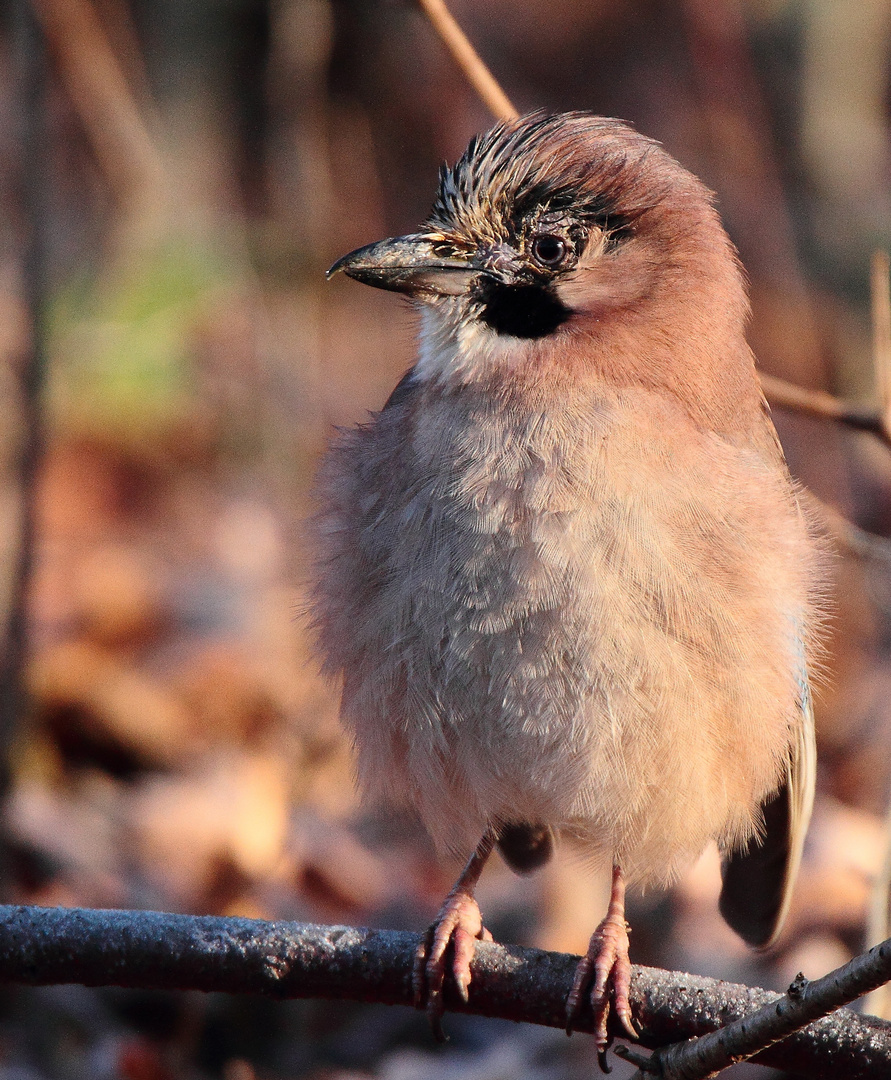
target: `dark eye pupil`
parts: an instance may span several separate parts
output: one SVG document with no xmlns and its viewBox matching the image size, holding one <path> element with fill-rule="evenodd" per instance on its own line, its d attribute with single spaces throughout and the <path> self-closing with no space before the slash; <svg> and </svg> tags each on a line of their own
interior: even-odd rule
<svg viewBox="0 0 891 1080">
<path fill-rule="evenodd" d="M 565 257 L 567 250 L 567 246 L 564 240 L 556 236 L 546 235 L 535 238 L 532 250 L 534 258 L 543 265 L 552 266 L 559 264 Z"/>
</svg>

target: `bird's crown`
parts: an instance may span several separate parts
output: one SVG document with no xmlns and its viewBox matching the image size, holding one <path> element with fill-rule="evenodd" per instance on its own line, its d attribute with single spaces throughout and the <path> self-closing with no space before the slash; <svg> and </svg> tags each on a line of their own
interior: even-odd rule
<svg viewBox="0 0 891 1080">
<path fill-rule="evenodd" d="M 427 226 L 448 235 L 467 235 L 481 241 L 517 240 L 517 233 L 531 220 L 568 218 L 583 230 L 595 224 L 618 240 L 632 233 L 636 218 L 677 190 L 679 176 L 689 176 L 654 142 L 620 121 L 579 112 L 550 115 L 540 112 L 498 125 L 473 139 L 456 165 L 441 167 L 439 189 Z"/>
</svg>

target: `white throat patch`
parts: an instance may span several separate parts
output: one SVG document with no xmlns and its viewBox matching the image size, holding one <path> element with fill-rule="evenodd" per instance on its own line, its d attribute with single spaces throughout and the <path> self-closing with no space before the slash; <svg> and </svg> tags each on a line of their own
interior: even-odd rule
<svg viewBox="0 0 891 1080">
<path fill-rule="evenodd" d="M 421 309 L 418 358 L 414 376 L 421 381 L 445 382 L 455 377 L 472 380 L 495 370 L 504 371 L 525 363 L 536 346 L 534 341 L 498 333 L 481 321 L 468 315 L 466 302 L 447 301 L 436 308 L 426 305 Z"/>
</svg>

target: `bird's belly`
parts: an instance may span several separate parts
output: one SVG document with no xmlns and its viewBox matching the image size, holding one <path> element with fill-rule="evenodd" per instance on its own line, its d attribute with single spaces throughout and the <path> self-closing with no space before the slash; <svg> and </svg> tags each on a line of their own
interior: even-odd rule
<svg viewBox="0 0 891 1080">
<path fill-rule="evenodd" d="M 412 803 L 439 845 L 466 853 L 490 822 L 538 821 L 582 837 L 594 856 L 619 857 L 632 879 L 670 878 L 713 837 L 729 847 L 752 833 L 760 801 L 777 784 L 795 718 L 790 621 L 784 605 L 790 583 L 762 573 L 771 559 L 761 514 L 752 525 L 739 494 L 745 471 L 719 479 L 734 489 L 741 516 L 730 512 L 715 483 L 715 459 L 701 462 L 702 484 L 676 481 L 670 468 L 657 477 L 643 474 L 640 451 L 631 468 L 615 437 L 587 459 L 582 477 L 557 468 L 539 452 L 441 461 L 387 527 L 386 576 L 374 600 L 374 635 L 345 677 L 344 715 L 355 731 L 361 776 L 371 793 Z"/>
</svg>

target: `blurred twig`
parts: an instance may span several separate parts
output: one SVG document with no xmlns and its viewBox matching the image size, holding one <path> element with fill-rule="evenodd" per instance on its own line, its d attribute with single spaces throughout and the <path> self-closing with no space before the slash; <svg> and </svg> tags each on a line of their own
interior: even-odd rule
<svg viewBox="0 0 891 1080">
<path fill-rule="evenodd" d="M 19 178 L 25 235 L 23 239 L 22 279 L 27 339 L 16 368 L 22 433 L 15 464 L 15 479 L 18 501 L 18 531 L 11 568 L 0 664 L 0 791 L 8 786 L 8 750 L 25 711 L 26 695 L 24 676 L 28 634 L 28 602 L 33 568 L 36 515 L 36 481 L 45 442 L 44 388 L 47 365 L 47 191 L 49 167 L 46 126 L 46 87 L 47 69 L 44 40 L 27 0 L 21 0 L 16 9 L 17 50 L 20 64 L 19 83 L 22 124 L 19 135 L 21 158 Z"/>
<path fill-rule="evenodd" d="M 131 0 L 92 0 L 96 15 L 129 86 L 133 88 L 134 97 L 143 109 L 152 96 L 146 63 L 142 51 L 132 9 L 136 6 Z"/>
<path fill-rule="evenodd" d="M 773 406 L 785 408 L 819 418 L 836 421 L 846 426 L 873 434 L 887 445 L 891 447 L 891 436 L 886 429 L 880 412 L 874 409 L 863 408 L 843 401 L 824 391 L 809 390 L 760 371 L 761 384 L 768 402 Z"/>
<path fill-rule="evenodd" d="M 879 399 L 881 424 L 886 437 L 891 433 L 891 292 L 889 288 L 889 257 L 886 251 L 876 250 L 873 255 L 871 267 L 871 303 L 873 342 L 873 359 L 876 387 Z"/>
<path fill-rule="evenodd" d="M 891 291 L 889 287 L 889 256 L 885 251 L 877 250 L 873 256 L 871 271 L 872 320 L 873 334 L 873 357 L 877 390 L 880 402 L 882 426 L 886 436 L 891 432 Z M 891 805 L 889 805 L 884 822 L 884 855 L 882 867 L 872 887 L 870 908 L 867 921 L 866 935 L 867 945 L 882 940 L 888 936 L 889 918 L 889 898 L 891 894 Z M 867 1000 L 867 1007 L 875 1014 L 887 1018 L 891 1008 L 891 987 L 885 985 L 874 990 Z"/>
<path fill-rule="evenodd" d="M 734 222 L 747 268 L 758 277 L 778 283 L 785 294 L 808 295 L 800 270 L 793 227 L 775 154 L 769 116 L 751 58 L 743 9 L 740 0 L 681 0 L 680 11 L 684 22 L 693 75 L 701 102 L 703 119 L 709 138 L 723 214 Z"/>
<path fill-rule="evenodd" d="M 840 549 L 860 560 L 873 560 L 884 563 L 887 569 L 891 571 L 891 539 L 867 531 L 854 524 L 838 510 L 819 498 L 809 489 L 803 488 L 799 494 L 802 501 L 812 507 L 816 517 L 820 518 L 828 533 L 836 542 Z M 873 939 L 873 944 L 883 939 L 886 935 L 882 935 Z"/>
<path fill-rule="evenodd" d="M 119 245 L 132 244 L 143 246 L 155 239 L 162 225 L 162 214 L 166 193 L 166 178 L 163 163 L 99 17 L 89 0 L 33 0 L 35 9 L 42 24 L 62 82 L 82 125 L 101 169 L 116 199 L 121 216 Z"/>
<path fill-rule="evenodd" d="M 497 120 L 515 119 L 519 114 L 452 15 L 443 0 L 416 0 L 450 52 L 467 79 Z"/>
<path fill-rule="evenodd" d="M 411 970 L 420 935 L 403 932 L 139 912 L 11 907 L 0 907 L 0 979 L 37 985 L 65 983 L 261 994 L 282 999 L 314 997 L 412 1005 Z M 446 1003 L 451 1010 L 563 1028 L 565 1001 L 579 958 L 565 954 L 480 942 L 473 965 L 469 1004 L 464 1004 L 452 988 L 447 988 Z M 635 966 L 632 983 L 632 1005 L 644 1047 L 655 1048 L 707 1032 L 782 999 L 765 990 Z M 813 1080 L 878 1080 L 889 1075 L 891 1064 L 891 1024 L 842 1010 L 799 1031 L 759 1056 L 759 1062 L 804 1073 Z M 590 1013 L 577 1025 L 581 1031 L 594 1028 Z"/>
</svg>

